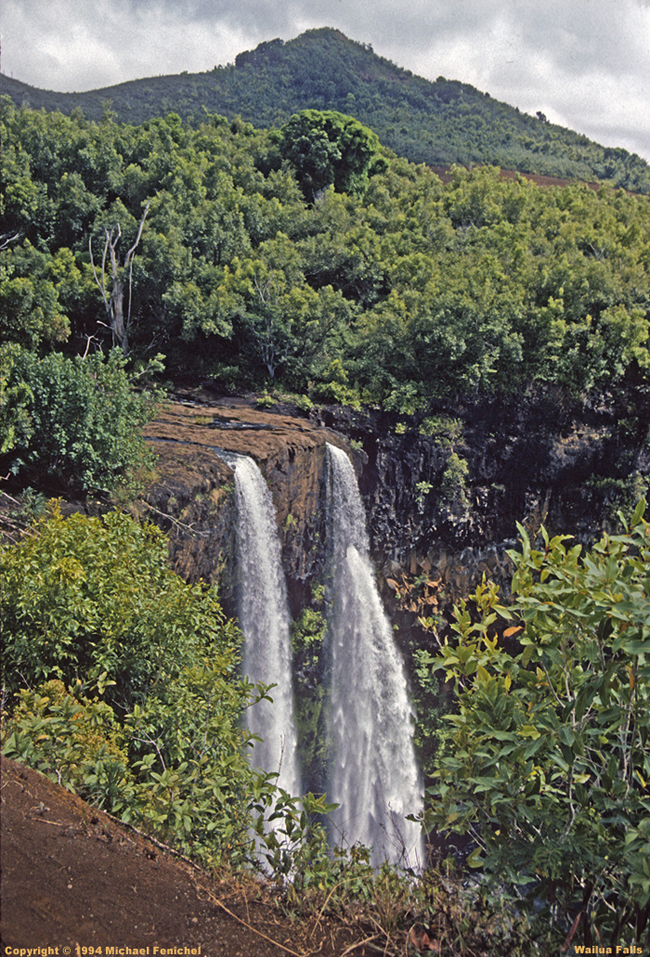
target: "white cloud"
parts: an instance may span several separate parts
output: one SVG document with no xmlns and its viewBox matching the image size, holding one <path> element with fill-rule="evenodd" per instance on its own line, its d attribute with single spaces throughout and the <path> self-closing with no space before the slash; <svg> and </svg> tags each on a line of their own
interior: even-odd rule
<svg viewBox="0 0 650 957">
<path fill-rule="evenodd" d="M 441 74 L 468 83 L 528 112 L 544 111 L 548 117 L 609 145 L 623 145 L 650 159 L 650 132 L 647 116 L 650 69 L 650 0 L 530 0 L 292 0 L 283 3 L 278 0 L 3 0 L 3 70 L 35 86 L 63 90 L 92 89 L 143 76 L 211 69 L 215 64 L 232 62 L 237 53 L 278 36 L 286 40 L 311 27 L 331 25 L 357 41 L 371 43 L 377 53 L 432 80 Z"/>
</svg>

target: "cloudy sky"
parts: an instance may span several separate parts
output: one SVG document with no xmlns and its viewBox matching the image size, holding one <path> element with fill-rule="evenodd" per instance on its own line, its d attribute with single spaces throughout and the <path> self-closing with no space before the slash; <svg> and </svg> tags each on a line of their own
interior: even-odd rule
<svg viewBox="0 0 650 957">
<path fill-rule="evenodd" d="M 60 91 L 81 91 L 157 74 L 204 71 L 234 61 L 236 54 L 277 36 L 287 40 L 312 27 L 333 26 L 354 40 L 372 44 L 375 52 L 429 79 L 441 75 L 466 82 L 528 113 L 543 111 L 551 121 L 576 130 L 606 145 L 622 146 L 650 160 L 650 0 L 0 0 L 0 29 L 2 36 L 2 72 L 35 86 Z"/>
</svg>

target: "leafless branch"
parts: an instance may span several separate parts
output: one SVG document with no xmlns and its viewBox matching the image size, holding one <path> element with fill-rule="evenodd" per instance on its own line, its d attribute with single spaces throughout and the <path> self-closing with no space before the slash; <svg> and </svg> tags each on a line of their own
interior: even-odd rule
<svg viewBox="0 0 650 957">
<path fill-rule="evenodd" d="M 85 350 L 83 354 L 82 359 L 86 358 L 92 341 L 96 341 L 96 337 L 93 335 L 85 335 L 87 341 Z"/>
<path fill-rule="evenodd" d="M 198 537 L 209 537 L 212 533 L 209 531 L 198 531 L 191 526 L 183 523 L 179 521 L 172 516 L 158 509 L 147 502 L 143 501 L 144 506 L 172 523 L 178 528 Z"/>
<path fill-rule="evenodd" d="M 140 241 L 146 217 L 148 213 L 150 204 L 148 200 L 141 220 L 137 236 L 134 244 L 128 252 L 124 264 L 129 266 L 129 301 L 127 315 L 127 331 L 130 327 L 131 323 L 132 282 L 133 256 Z"/>
<path fill-rule="evenodd" d="M 125 356 L 128 352 L 128 331 L 130 324 L 132 292 L 132 272 L 134 255 L 141 238 L 145 222 L 150 206 L 148 201 L 141 219 L 135 241 L 126 254 L 123 266 L 120 266 L 117 254 L 117 247 L 122 234 L 120 225 L 104 226 L 104 244 L 100 275 L 94 261 L 92 245 L 92 237 L 89 237 L 89 248 L 93 275 L 102 297 L 114 344 L 121 347 Z M 124 318 L 124 284 L 120 276 L 120 268 L 129 270 L 129 302 L 126 324 Z M 111 287 L 110 293 L 106 289 L 107 258 L 110 258 Z"/>
<path fill-rule="evenodd" d="M 12 234 L 10 233 L 0 234 L 0 250 L 4 250 L 6 248 L 12 243 L 16 241 L 21 238 L 22 234 L 19 232 Z"/>
</svg>

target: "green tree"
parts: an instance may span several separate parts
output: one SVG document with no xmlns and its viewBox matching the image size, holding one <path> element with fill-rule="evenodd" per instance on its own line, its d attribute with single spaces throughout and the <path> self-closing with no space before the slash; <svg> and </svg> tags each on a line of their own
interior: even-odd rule
<svg viewBox="0 0 650 957">
<path fill-rule="evenodd" d="M 0 456 L 7 454 L 18 446 L 25 446 L 31 434 L 29 407 L 34 396 L 25 382 L 13 375 L 15 362 L 20 353 L 20 347 L 11 343 L 0 345 Z"/>
<path fill-rule="evenodd" d="M 301 249 L 284 234 L 278 233 L 275 237 L 260 244 L 252 257 L 242 260 L 236 259 L 223 272 L 223 281 L 216 290 L 214 314 L 232 319 L 242 349 L 253 362 L 252 376 L 259 379 L 259 369 L 272 382 L 282 376 L 294 387 L 304 388 L 310 375 L 321 373 L 329 345 L 334 342 L 337 330 L 349 319 L 350 309 L 344 298 L 329 285 L 316 290 L 307 283 L 303 270 Z M 205 331 L 213 331 L 214 319 L 205 321 Z"/>
<path fill-rule="evenodd" d="M 381 155 L 379 141 L 375 133 L 353 118 L 333 111 L 304 110 L 291 118 L 281 131 L 280 147 L 282 154 L 294 167 L 304 193 L 309 202 L 313 203 L 321 192 L 331 185 L 339 192 L 364 193 L 370 176 L 386 168 L 386 162 Z"/>
<path fill-rule="evenodd" d="M 22 350 L 4 359 L 11 364 L 3 394 L 7 414 L 19 415 L 21 426 L 17 431 L 17 422 L 7 421 L 6 429 L 13 428 L 11 444 L 15 458 L 10 464 L 11 471 L 35 482 L 54 482 L 71 493 L 94 493 L 110 491 L 131 472 L 152 464 L 152 455 L 141 435 L 141 426 L 153 417 L 159 396 L 157 392 L 136 392 L 126 370 L 126 362 L 118 350 L 113 350 L 106 359 L 100 352 L 84 358 L 69 358 L 55 352 L 41 359 L 31 352 Z M 152 366 L 157 370 L 163 368 L 159 356 Z M 20 396 L 20 409 L 14 404 Z"/>
<path fill-rule="evenodd" d="M 586 554 L 579 545 L 567 548 L 565 535 L 551 539 L 543 532 L 543 549 L 535 549 L 521 527 L 521 550 L 508 553 L 516 566 L 513 581 L 514 605 L 501 607 L 497 587 L 483 583 L 474 595 L 476 614 L 463 602 L 456 611 L 457 643 L 446 643 L 432 665 L 456 686 L 457 712 L 448 716 L 452 728 L 448 752 L 439 761 L 426 819 L 441 829 L 471 834 L 477 845 L 468 862 L 523 895 L 518 907 L 527 903 L 532 914 L 545 904 L 539 923 L 548 922 L 560 940 L 579 925 L 585 943 L 617 944 L 632 932 L 639 943 L 646 938 L 650 921 L 650 592 L 650 524 L 642 519 L 645 502 L 640 503 L 625 534 L 605 537 Z M 498 637 L 495 628 L 499 617 L 516 621 Z"/>
<path fill-rule="evenodd" d="M 15 342 L 30 349 L 37 350 L 45 344 L 66 342 L 70 333 L 69 318 L 63 313 L 56 284 L 52 280 L 50 268 L 51 257 L 33 248 L 27 241 L 24 245 L 4 250 L 0 254 L 0 320 L 5 341 Z"/>
<path fill-rule="evenodd" d="M 3 140 L 0 210 L 5 226 L 0 316 L 9 339 L 40 354 L 51 349 L 84 353 L 90 340 L 107 334 L 142 358 L 162 349 L 169 357 L 169 371 L 216 376 L 251 387 L 264 378 L 343 401 L 352 395 L 406 409 L 426 404 L 432 397 L 557 387 L 578 397 L 636 388 L 648 379 L 650 205 L 648 197 L 578 185 L 543 190 L 521 177 L 504 181 L 498 168 L 455 169 L 445 185 L 431 170 L 383 153 L 373 133 L 345 114 L 308 110 L 291 118 L 281 132 L 255 130 L 248 123 L 207 116 L 189 126 L 173 114 L 134 127 L 118 123 L 108 114 L 99 122 L 0 106 Z M 436 87 L 439 105 L 459 107 L 453 138 L 467 125 L 479 143 L 489 127 L 472 117 L 465 87 L 442 80 Z M 555 131 L 531 118 L 521 120 L 528 133 L 531 122 L 549 149 Z M 370 114 L 381 108 L 385 77 L 365 103 Z M 341 79 L 341 104 L 349 91 Z"/>
<path fill-rule="evenodd" d="M 19 543 L 0 550 L 0 625 L 3 637 L 3 687 L 17 693 L 16 708 L 9 698 L 10 718 L 4 732 L 3 752 L 35 766 L 128 820 L 137 821 L 179 844 L 184 850 L 213 860 L 239 843 L 247 849 L 252 796 L 266 795 L 271 786 L 251 772 L 245 757 L 247 734 L 240 729 L 241 714 L 255 695 L 247 681 L 236 676 L 240 632 L 224 616 L 214 586 L 187 584 L 169 569 L 166 537 L 160 530 L 115 511 L 98 519 L 75 514 L 66 519 L 55 503 Z"/>
</svg>

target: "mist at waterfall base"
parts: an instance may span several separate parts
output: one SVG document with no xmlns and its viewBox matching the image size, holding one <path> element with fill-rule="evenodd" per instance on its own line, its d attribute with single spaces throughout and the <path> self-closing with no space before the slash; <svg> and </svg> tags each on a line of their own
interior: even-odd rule
<svg viewBox="0 0 650 957">
<path fill-rule="evenodd" d="M 328 444 L 329 483 L 328 498 L 329 592 L 327 626 L 331 673 L 329 733 L 331 748 L 327 797 L 340 806 L 332 815 L 334 842 L 349 845 L 359 842 L 372 848 L 372 865 L 384 862 L 420 869 L 423 859 L 421 827 L 405 817 L 418 814 L 423 808 L 423 789 L 413 744 L 414 711 L 410 702 L 404 666 L 393 638 L 391 626 L 384 612 L 371 565 L 364 509 L 354 470 L 346 452 Z"/>
<path fill-rule="evenodd" d="M 242 667 L 245 675 L 253 682 L 276 685 L 269 693 L 273 701 L 261 700 L 246 710 L 247 729 L 262 738 L 254 743 L 251 759 L 251 765 L 269 773 L 278 773 L 277 784 L 294 797 L 302 794 L 297 749 L 297 733 L 294 715 L 292 677 L 292 662 L 288 600 L 273 502 L 265 480 L 256 463 L 248 457 L 232 455 L 228 462 L 234 470 L 237 509 L 238 611 L 240 625 L 244 638 Z"/>
</svg>

